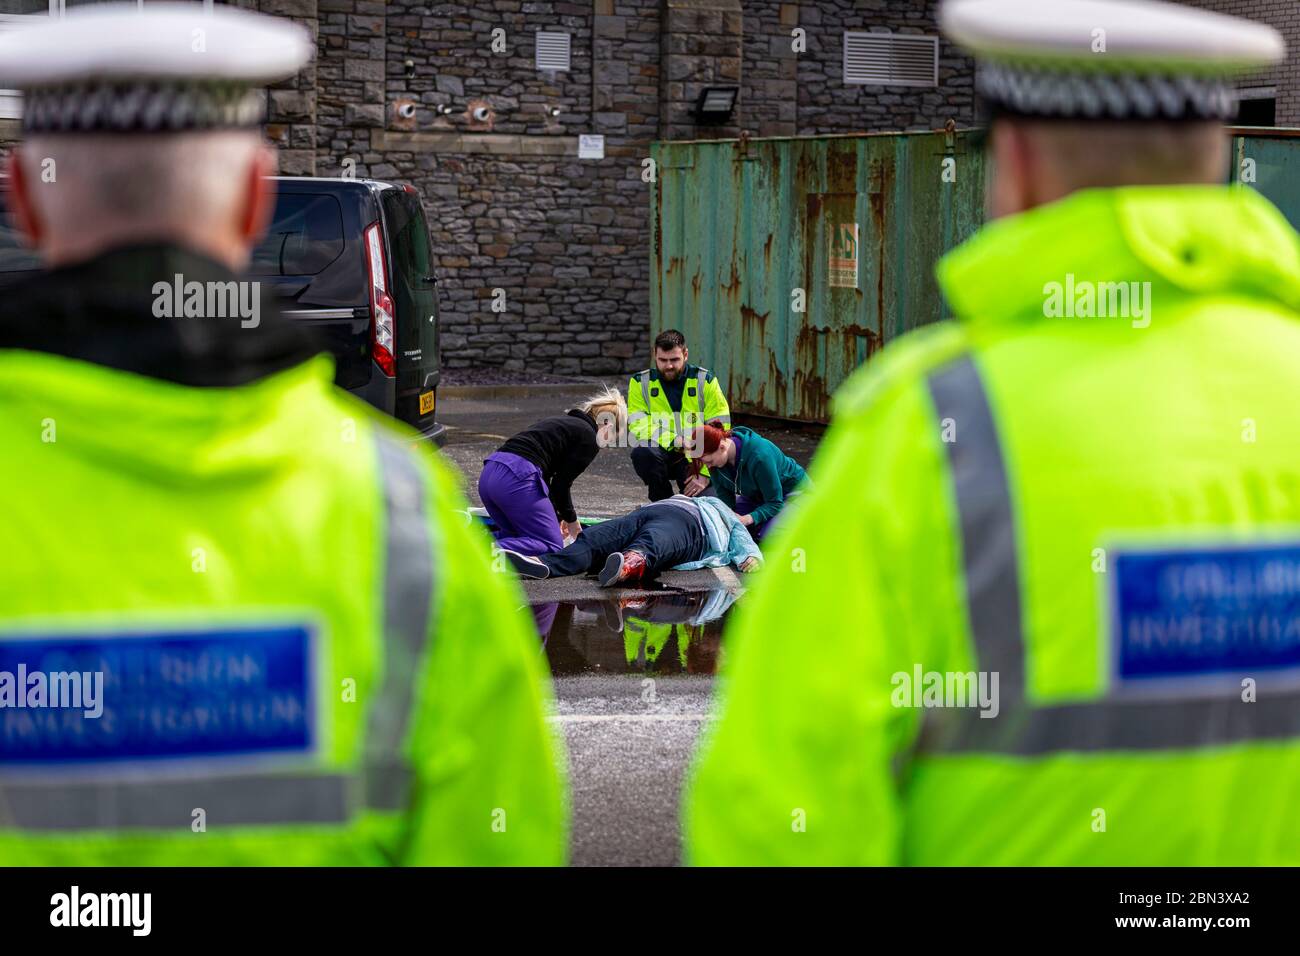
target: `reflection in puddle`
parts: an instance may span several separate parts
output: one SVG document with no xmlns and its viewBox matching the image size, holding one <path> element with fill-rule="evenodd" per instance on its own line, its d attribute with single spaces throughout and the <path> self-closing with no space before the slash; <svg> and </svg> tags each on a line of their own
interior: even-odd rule
<svg viewBox="0 0 1300 956">
<path fill-rule="evenodd" d="M 553 675 L 559 676 L 592 673 L 684 673 L 710 675 L 715 672 L 725 618 L 737 596 L 722 588 L 710 591 L 690 592 L 667 588 L 656 594 L 593 601 L 551 602 L 531 606 Z"/>
</svg>

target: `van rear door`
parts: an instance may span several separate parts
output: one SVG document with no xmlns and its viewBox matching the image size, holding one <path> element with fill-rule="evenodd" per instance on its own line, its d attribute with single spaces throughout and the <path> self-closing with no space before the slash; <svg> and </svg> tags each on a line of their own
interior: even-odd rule
<svg viewBox="0 0 1300 956">
<path fill-rule="evenodd" d="M 396 330 L 397 366 L 397 407 L 395 416 L 424 432 L 432 430 L 435 419 L 436 393 L 440 373 L 438 323 L 435 281 L 427 222 L 418 195 L 412 186 L 384 188 L 381 198 L 390 255 L 392 296 L 397 315 Z"/>
<path fill-rule="evenodd" d="M 361 390 L 371 382 L 368 293 L 360 225 L 355 199 L 341 204 L 339 197 L 326 191 L 330 185 L 285 181 L 278 183 L 275 212 L 266 235 L 252 253 L 249 273 L 276 288 L 288 316 L 306 325 L 336 359 L 336 384 L 350 390 Z"/>
<path fill-rule="evenodd" d="M 42 264 L 35 252 L 26 245 L 8 211 L 8 191 L 7 180 L 0 179 L 0 285 L 4 285 L 31 275 L 41 270 Z"/>
</svg>

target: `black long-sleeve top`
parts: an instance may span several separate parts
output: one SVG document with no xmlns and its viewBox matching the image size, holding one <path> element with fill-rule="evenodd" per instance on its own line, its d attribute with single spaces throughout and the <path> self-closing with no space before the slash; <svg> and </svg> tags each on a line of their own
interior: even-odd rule
<svg viewBox="0 0 1300 956">
<path fill-rule="evenodd" d="M 549 496 L 558 516 L 565 521 L 571 522 L 577 519 L 571 496 L 571 484 L 591 463 L 598 453 L 597 426 L 593 417 L 579 410 L 571 410 L 565 415 L 546 418 L 511 437 L 497 451 L 517 454 L 540 467 L 549 489 Z"/>
</svg>

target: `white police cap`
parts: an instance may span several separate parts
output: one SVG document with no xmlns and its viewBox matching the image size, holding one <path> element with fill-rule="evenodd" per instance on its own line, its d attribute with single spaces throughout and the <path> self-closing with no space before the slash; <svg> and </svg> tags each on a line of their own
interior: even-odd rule
<svg viewBox="0 0 1300 956">
<path fill-rule="evenodd" d="M 115 3 L 72 9 L 64 16 L 0 34 L 0 86 L 24 91 L 24 128 L 28 133 L 83 132 L 155 132 L 256 126 L 261 121 L 264 100 L 259 87 L 292 75 L 310 60 L 314 49 L 309 33 L 298 24 L 229 7 L 217 7 L 208 12 L 198 3 L 135 4 Z"/>
<path fill-rule="evenodd" d="M 995 110 L 1022 115 L 1082 119 L 1228 119 L 1236 112 L 1236 94 L 1231 77 L 1278 63 L 1285 55 L 1285 44 L 1278 32 L 1267 25 L 1196 9 L 1148 0 L 946 0 L 940 10 L 940 26 L 947 37 L 979 58 L 976 89 Z"/>
</svg>

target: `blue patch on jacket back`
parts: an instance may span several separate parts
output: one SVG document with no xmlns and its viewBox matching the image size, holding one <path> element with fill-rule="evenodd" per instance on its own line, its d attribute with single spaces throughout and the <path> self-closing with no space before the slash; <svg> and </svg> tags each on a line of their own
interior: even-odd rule
<svg viewBox="0 0 1300 956">
<path fill-rule="evenodd" d="M 1144 551 L 1124 550 L 1115 553 L 1112 564 L 1113 676 L 1121 683 L 1215 675 L 1255 675 L 1300 668 L 1300 544 L 1259 544 Z"/>
<path fill-rule="evenodd" d="M 306 753 L 317 746 L 314 691 L 314 631 L 305 625 L 274 625 L 200 630 L 163 630 L 99 636 L 87 634 L 44 634 L 0 635 L 0 680 L 23 673 L 29 688 L 25 699 L 11 694 L 0 703 L 0 767 L 78 765 L 112 762 Z M 40 700 L 35 693 L 39 673 L 48 689 L 58 683 L 58 674 L 98 675 L 102 710 L 96 717 L 90 707 L 58 707 L 52 693 Z"/>
</svg>

